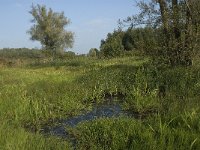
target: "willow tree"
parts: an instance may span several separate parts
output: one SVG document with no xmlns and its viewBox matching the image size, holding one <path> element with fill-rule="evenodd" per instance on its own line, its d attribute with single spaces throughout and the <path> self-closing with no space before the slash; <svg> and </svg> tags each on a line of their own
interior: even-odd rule
<svg viewBox="0 0 200 150">
<path fill-rule="evenodd" d="M 184 65 L 192 65 L 192 56 L 197 48 L 196 48 L 199 42 L 200 36 L 199 38 L 200 26 L 200 3 L 196 0 L 149 0 L 147 1 L 141 1 L 137 4 L 141 10 L 139 14 L 129 17 L 123 21 L 123 25 L 129 24 L 132 28 L 133 27 L 140 25 L 146 26 L 150 26 L 155 29 L 158 29 L 162 31 L 162 37 L 160 42 L 161 47 L 160 48 L 159 53 L 171 66 Z"/>
<path fill-rule="evenodd" d="M 34 18 L 30 21 L 35 24 L 32 26 L 28 32 L 31 36 L 31 40 L 35 40 L 40 42 L 44 50 L 51 53 L 53 57 L 53 58 L 58 54 L 63 52 L 66 48 L 71 48 L 73 45 L 73 33 L 65 30 L 65 27 L 70 24 L 70 20 L 66 17 L 64 16 L 64 12 L 59 13 L 57 12 L 53 12 L 52 8 L 47 9 L 46 6 L 35 5 L 37 6 L 32 5 L 30 13 L 33 17 Z"/>
</svg>

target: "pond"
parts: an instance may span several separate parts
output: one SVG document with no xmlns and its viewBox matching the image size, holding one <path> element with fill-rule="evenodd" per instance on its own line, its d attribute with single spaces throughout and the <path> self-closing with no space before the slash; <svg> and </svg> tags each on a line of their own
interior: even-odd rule
<svg viewBox="0 0 200 150">
<path fill-rule="evenodd" d="M 41 133 L 55 136 L 65 138 L 71 138 L 68 136 L 70 136 L 68 132 L 66 127 L 76 127 L 76 125 L 82 122 L 87 121 L 91 121 L 100 118 L 110 118 L 114 117 L 116 118 L 120 116 L 126 116 L 137 117 L 137 114 L 134 114 L 128 111 L 124 111 L 119 103 L 120 102 L 116 102 L 112 101 L 113 102 L 106 102 L 102 104 L 94 105 L 92 111 L 82 114 L 83 115 L 74 116 L 70 118 L 65 119 L 57 120 L 54 126 L 46 126 L 42 128 Z"/>
</svg>

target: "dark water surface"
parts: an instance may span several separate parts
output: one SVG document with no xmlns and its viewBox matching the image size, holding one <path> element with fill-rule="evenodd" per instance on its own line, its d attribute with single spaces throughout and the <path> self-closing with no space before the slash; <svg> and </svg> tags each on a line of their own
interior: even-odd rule
<svg viewBox="0 0 200 150">
<path fill-rule="evenodd" d="M 91 121 L 100 118 L 110 118 L 114 117 L 116 118 L 120 116 L 128 116 L 132 115 L 128 112 L 127 111 L 123 111 L 120 105 L 121 104 L 113 103 L 103 103 L 105 104 L 100 104 L 93 107 L 92 111 L 89 112 L 78 116 L 74 116 L 70 118 L 56 121 L 56 125 L 52 127 L 48 126 L 44 127 L 41 131 L 41 133 L 51 135 L 60 137 L 65 138 L 71 138 L 68 132 L 66 127 L 76 127 L 77 124 L 86 121 Z"/>
</svg>

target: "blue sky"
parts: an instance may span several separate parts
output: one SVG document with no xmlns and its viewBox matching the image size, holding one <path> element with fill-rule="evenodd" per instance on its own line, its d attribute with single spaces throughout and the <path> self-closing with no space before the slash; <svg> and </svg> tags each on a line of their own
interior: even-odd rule
<svg viewBox="0 0 200 150">
<path fill-rule="evenodd" d="M 0 26 L 0 48 L 14 48 L 25 47 L 32 48 L 36 47 L 40 48 L 40 43 L 36 42 L 30 41 L 30 36 L 26 32 L 28 31 L 32 24 L 30 21 L 33 17 L 27 12 L 29 12 L 32 4 L 38 4 L 45 5 L 49 8 L 52 8 L 54 11 L 59 12 L 64 11 L 66 17 L 67 17 L 71 20 L 71 24 L 65 29 L 75 32 L 75 41 L 74 46 L 71 50 L 75 52 L 80 54 L 88 52 L 90 48 L 99 48 L 101 39 L 106 38 L 107 33 L 112 31 L 118 27 L 117 23 L 118 19 L 123 19 L 137 12 L 137 8 L 135 6 L 134 0 L 0 0 L 0 17 L 1 21 Z"/>
</svg>

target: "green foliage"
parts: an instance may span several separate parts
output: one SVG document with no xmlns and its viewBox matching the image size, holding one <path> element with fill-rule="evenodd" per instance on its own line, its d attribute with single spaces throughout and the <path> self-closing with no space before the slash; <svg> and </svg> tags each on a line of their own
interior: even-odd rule
<svg viewBox="0 0 200 150">
<path fill-rule="evenodd" d="M 159 30 L 153 30 L 155 29 L 148 27 L 144 27 L 146 28 L 129 28 L 128 30 L 124 31 L 119 30 L 112 33 L 109 33 L 106 40 L 105 41 L 103 40 L 101 44 L 100 51 L 105 57 L 113 57 L 120 56 L 126 53 L 126 51 L 138 51 L 142 54 L 151 55 L 151 56 L 155 54 L 157 52 L 156 50 L 159 45 L 159 40 L 161 39 L 157 36 L 159 36 Z"/>
<path fill-rule="evenodd" d="M 123 38 L 123 44 L 125 48 L 125 50 L 138 50 L 142 52 L 140 53 L 150 54 L 154 53 L 156 47 L 158 43 L 156 36 L 159 33 L 157 33 L 151 28 L 145 27 L 147 28 L 142 28 L 128 29 L 125 33 L 124 37 Z"/>
<path fill-rule="evenodd" d="M 45 57 L 45 56 L 41 50 L 36 49 L 20 48 L 14 49 L 16 48 L 4 48 L 0 50 L 0 66 L 9 66 L 7 67 L 21 66 L 21 67 L 28 63 L 30 63 L 32 61 L 37 61 L 39 59 L 44 59 Z"/>
<path fill-rule="evenodd" d="M 100 57 L 100 55 L 99 50 L 95 48 L 91 48 L 89 51 L 88 56 L 91 57 L 96 57 L 96 58 Z"/>
<path fill-rule="evenodd" d="M 39 5 L 35 6 L 33 5 L 31 9 L 30 13 L 33 17 L 32 23 L 34 23 L 34 24 L 28 32 L 31 36 L 31 40 L 35 40 L 40 41 L 45 50 L 50 52 L 53 56 L 58 53 L 62 53 L 66 47 L 67 48 L 72 47 L 73 41 L 73 33 L 65 30 L 65 27 L 70 24 L 70 20 L 64 16 L 64 12 L 60 13 L 55 12 L 50 8 L 48 11 L 45 6 L 41 6 Z"/>
<path fill-rule="evenodd" d="M 43 55 L 41 50 L 36 49 L 20 48 L 4 48 L 0 50 L 0 58 L 11 59 L 11 58 L 14 59 L 12 58 L 17 59 L 23 59 L 32 58 L 34 59 L 44 57 L 44 55 Z"/>
<path fill-rule="evenodd" d="M 126 51 L 130 51 L 134 49 L 135 47 L 135 42 L 136 42 L 134 38 L 134 33 L 131 31 L 134 31 L 130 29 L 126 31 L 123 37 L 122 42 L 124 46 L 124 48 Z"/>
<path fill-rule="evenodd" d="M 123 53 L 124 49 L 124 46 L 122 44 L 122 40 L 123 32 L 119 31 L 114 31 L 114 33 L 112 34 L 109 33 L 107 36 L 107 39 L 103 42 L 102 43 L 100 48 L 100 52 L 104 55 L 102 56 L 109 57 L 114 57 L 119 56 Z"/>
<path fill-rule="evenodd" d="M 149 1 L 139 1 L 137 4 L 141 11 L 136 15 L 131 16 L 121 22 L 120 21 L 120 25 L 125 25 L 128 23 L 130 27 L 137 27 L 142 24 L 145 27 L 150 27 L 154 29 L 154 33 L 160 31 L 159 35 L 156 41 L 157 45 L 156 51 L 151 54 L 155 54 L 155 61 L 157 57 L 162 57 L 158 59 L 161 63 L 163 62 L 168 64 L 173 67 L 176 66 L 187 66 L 192 65 L 192 61 L 194 53 L 197 49 L 199 41 L 198 42 L 199 36 L 199 20 L 198 13 L 200 9 L 198 1 L 194 1 L 184 0 L 186 1 L 178 0 L 173 0 L 169 1 L 165 0 L 157 0 L 159 1 L 152 0 Z M 152 51 L 152 45 L 148 42 L 143 45 L 147 46 L 148 51 Z M 126 37 L 125 43 L 128 45 L 126 47 L 130 45 L 130 43 Z M 147 36 L 146 40 L 151 39 L 151 35 L 146 34 Z"/>
<path fill-rule="evenodd" d="M 78 126 L 76 130 L 78 130 L 79 134 L 78 149 L 84 150 L 87 149 L 96 150 L 111 149 L 115 149 L 119 150 L 124 149 L 148 149 L 152 150 L 157 149 L 199 149 L 200 143 L 198 139 L 199 137 L 198 133 L 191 133 L 190 131 L 186 131 L 181 129 L 172 128 L 168 125 L 172 122 L 164 122 L 159 116 L 151 123 L 142 123 L 141 121 L 128 118 L 123 118 L 123 117 L 116 119 L 115 118 L 111 119 L 100 119 L 90 122 L 83 123 Z"/>
<path fill-rule="evenodd" d="M 155 79 L 157 78 L 154 74 L 147 69 L 145 68 L 139 68 L 134 75 L 134 84 L 129 88 L 130 90 L 127 95 L 127 101 L 126 99 L 127 105 L 126 103 L 127 107 L 131 110 L 133 110 L 136 112 L 144 113 L 148 111 L 150 111 L 149 112 L 158 110 L 158 109 L 160 105 L 158 98 L 157 84 Z"/>
<path fill-rule="evenodd" d="M 44 124 L 46 125 L 53 126 L 55 120 L 68 118 L 90 111 L 94 103 L 96 104 L 105 102 L 104 97 L 108 94 L 115 96 L 119 94 L 123 95 L 120 103 L 124 110 L 128 111 L 133 114 L 136 118 L 120 116 L 116 118 L 102 118 L 81 123 L 76 127 L 71 129 L 70 132 L 76 140 L 77 144 L 77 149 L 199 149 L 200 145 L 200 127 L 200 105 L 199 101 L 200 77 L 199 66 L 195 66 L 186 68 L 181 67 L 177 68 L 157 68 L 149 63 L 149 59 L 145 59 L 137 56 L 108 59 L 94 59 L 90 57 L 76 56 L 67 60 L 57 59 L 54 64 L 49 62 L 26 66 L 9 68 L 5 67 L 0 69 L 0 119 L 2 123 L 0 126 L 0 149 L 70 149 L 73 144 L 69 141 L 50 136 L 44 136 L 40 134 L 41 128 Z M 160 84 L 166 87 L 166 93 L 164 97 L 158 97 Z"/>
<path fill-rule="evenodd" d="M 84 150 L 85 149 L 92 149 L 97 150 L 97 149 L 101 150 L 106 149 L 144 149 L 148 147 L 147 138 L 149 142 L 152 139 L 151 134 L 147 134 L 148 131 L 144 132 L 143 133 L 144 128 L 145 127 L 141 125 L 141 123 L 130 119 L 124 118 L 112 119 L 108 119 L 104 118 L 106 119 L 99 119 L 91 122 L 80 124 L 77 128 L 81 135 L 79 139 L 78 145 L 78 149 Z M 140 143 L 144 143 L 142 145 L 138 144 Z"/>
<path fill-rule="evenodd" d="M 5 122 L 0 124 L 0 149 L 3 150 L 37 150 L 42 149 L 46 150 L 53 149 L 63 150 L 64 149 L 71 150 L 72 148 L 71 144 L 69 142 L 53 137 L 45 137 L 42 135 L 38 133 L 34 134 L 34 133 L 27 132 L 27 131 L 20 127 L 14 126 L 10 126 L 10 124 L 9 122 Z"/>
</svg>

